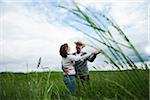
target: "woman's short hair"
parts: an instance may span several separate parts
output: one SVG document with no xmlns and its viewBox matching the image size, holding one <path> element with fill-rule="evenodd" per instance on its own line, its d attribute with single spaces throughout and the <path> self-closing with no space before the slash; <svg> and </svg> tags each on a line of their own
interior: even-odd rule
<svg viewBox="0 0 150 100">
<path fill-rule="evenodd" d="M 59 52 L 62 57 L 66 58 L 68 53 L 67 52 L 68 48 L 68 44 L 66 43 L 62 45 L 61 44 L 60 51 Z"/>
</svg>

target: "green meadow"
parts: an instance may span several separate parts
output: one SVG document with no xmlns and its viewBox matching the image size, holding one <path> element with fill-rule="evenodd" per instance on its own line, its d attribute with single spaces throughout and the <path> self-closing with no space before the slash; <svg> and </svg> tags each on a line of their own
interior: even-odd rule
<svg viewBox="0 0 150 100">
<path fill-rule="evenodd" d="M 136 48 L 131 42 L 128 38 L 126 34 L 121 27 L 111 16 L 107 16 L 100 11 L 99 12 L 95 12 L 89 8 L 84 7 L 84 6 L 72 1 L 72 8 L 64 5 L 59 5 L 58 8 L 65 10 L 75 19 L 70 20 L 72 21 L 66 24 L 71 27 L 84 34 L 90 40 L 90 44 L 86 44 L 100 52 L 101 56 L 105 57 L 104 62 L 116 69 L 117 67 L 118 71 L 90 71 L 90 81 L 89 85 L 83 87 L 77 88 L 76 94 L 74 96 L 70 94 L 63 81 L 63 72 L 41 72 L 19 73 L 4 72 L 0 73 L 0 100 L 149 100 L 149 65 L 145 63 L 145 61 L 142 56 Z M 138 60 L 143 66 L 140 67 L 136 65 L 133 58 L 128 55 L 126 51 L 131 52 Z M 37 68 L 39 68 L 41 63 L 41 57 L 40 57 Z M 78 27 L 73 23 L 75 22 L 82 27 Z M 84 26 L 88 30 L 82 30 Z M 123 69 L 132 69 L 130 70 L 121 70 Z M 91 29 L 93 32 L 91 35 Z M 119 38 L 122 41 L 118 41 Z M 119 36 L 118 38 L 114 37 Z M 111 27 L 111 29 L 108 28 Z M 104 48 L 101 47 L 104 46 Z"/>
<path fill-rule="evenodd" d="M 128 70 L 124 71 L 94 71 L 90 72 L 90 84 L 84 88 L 82 87 L 81 87 L 79 92 L 78 90 L 75 96 L 71 95 L 65 86 L 63 80 L 63 73 L 61 72 L 41 72 L 21 73 L 8 73 L 4 72 L 0 74 L 0 100 L 148 100 L 149 96 L 149 71 L 147 70 Z"/>
</svg>

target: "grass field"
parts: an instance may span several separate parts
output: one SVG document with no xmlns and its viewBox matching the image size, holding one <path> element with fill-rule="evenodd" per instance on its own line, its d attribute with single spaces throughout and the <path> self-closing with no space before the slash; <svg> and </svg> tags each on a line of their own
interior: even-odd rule
<svg viewBox="0 0 150 100">
<path fill-rule="evenodd" d="M 123 72 L 117 71 L 108 71 L 102 72 L 96 71 L 94 72 L 90 72 L 90 86 L 85 88 L 80 91 L 80 94 L 78 91 L 76 96 L 71 96 L 65 86 L 63 82 L 63 74 L 60 72 L 37 72 L 39 73 L 34 72 L 26 74 L 20 73 L 1 73 L 0 76 L 0 100 L 56 100 L 54 99 L 61 100 L 88 100 L 133 100 L 135 99 L 140 100 L 148 100 L 149 96 L 149 72 L 144 70 L 136 70 L 128 71 L 130 70 L 126 71 L 121 71 Z"/>
</svg>

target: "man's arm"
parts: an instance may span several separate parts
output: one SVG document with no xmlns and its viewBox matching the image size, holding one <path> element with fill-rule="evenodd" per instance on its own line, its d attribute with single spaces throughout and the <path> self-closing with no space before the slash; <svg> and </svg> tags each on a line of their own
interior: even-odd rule
<svg viewBox="0 0 150 100">
<path fill-rule="evenodd" d="M 90 58 L 89 56 L 87 60 L 91 62 L 93 62 L 94 61 L 96 57 L 101 51 L 98 52 L 93 55 L 91 55 Z"/>
<path fill-rule="evenodd" d="M 95 54 L 96 55 L 91 55 L 90 58 L 89 56 L 87 60 L 91 62 L 93 62 L 95 59 L 97 55 Z"/>
</svg>

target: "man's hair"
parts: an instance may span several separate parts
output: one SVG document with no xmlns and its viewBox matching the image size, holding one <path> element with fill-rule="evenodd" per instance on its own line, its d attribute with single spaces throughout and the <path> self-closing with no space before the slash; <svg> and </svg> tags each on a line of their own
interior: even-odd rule
<svg viewBox="0 0 150 100">
<path fill-rule="evenodd" d="M 59 52 L 62 57 L 66 58 L 68 53 L 67 52 L 68 48 L 68 44 L 66 43 L 62 45 L 61 46 Z"/>
</svg>

